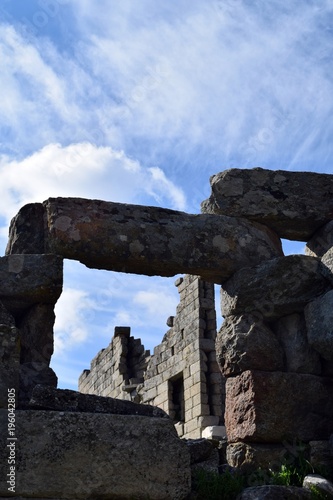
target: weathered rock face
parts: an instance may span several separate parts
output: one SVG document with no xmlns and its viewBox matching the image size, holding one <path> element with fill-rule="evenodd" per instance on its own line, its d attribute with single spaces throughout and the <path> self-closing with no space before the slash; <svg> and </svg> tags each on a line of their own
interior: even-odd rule
<svg viewBox="0 0 333 500">
<path fill-rule="evenodd" d="M 320 375 L 322 370 L 321 365 L 321 360 L 318 352 L 313 349 L 309 344 L 307 337 L 307 333 L 305 321 L 303 314 L 294 314 L 282 317 L 273 324 L 271 326 L 276 335 L 278 342 L 283 346 L 284 356 L 285 371 L 299 373 L 304 373 Z"/>
<path fill-rule="evenodd" d="M 179 439 L 170 419 L 138 416 L 28 410 L 16 412 L 16 421 L 17 453 L 19 457 L 19 470 L 16 475 L 16 496 L 39 497 L 63 499 L 126 500 L 130 498 L 158 500 L 183 499 L 190 493 L 190 457 L 186 444 Z M 7 410 L 0 410 L 0 497 L 8 494 L 6 481 L 8 448 L 6 446 Z"/>
<path fill-rule="evenodd" d="M 280 344 L 272 331 L 264 323 L 253 316 L 249 315 L 244 315 L 237 317 L 230 317 L 226 319 L 218 333 L 216 345 L 217 356 L 222 372 L 225 376 L 235 375 L 247 370 L 281 371 L 284 368 L 283 351 Z"/>
<path fill-rule="evenodd" d="M 239 270 L 223 285 L 221 297 L 221 307 L 224 317 L 246 313 L 254 313 L 259 317 L 274 319 L 297 312 L 302 312 L 306 304 L 316 297 L 324 293 L 330 288 L 329 282 L 321 273 L 320 260 L 313 257 L 301 255 L 291 255 L 286 257 L 276 258 L 253 267 Z"/>
<path fill-rule="evenodd" d="M 320 353 L 323 358 L 329 361 L 333 361 L 333 289 L 323 296 L 309 303 L 305 309 L 305 313 L 309 343 L 316 351 Z"/>
<path fill-rule="evenodd" d="M 15 326 L 3 324 L 0 324 L 0 408 L 8 408 L 8 395 L 10 390 L 14 394 L 18 394 L 19 388 L 20 355 L 19 332 Z"/>
<path fill-rule="evenodd" d="M 238 442 L 228 444 L 227 449 L 227 460 L 229 465 L 237 468 L 247 473 L 255 471 L 258 471 L 259 468 L 263 469 L 280 470 L 281 466 L 285 462 L 288 451 L 286 447 L 281 444 L 270 445 L 263 444 Z"/>
<path fill-rule="evenodd" d="M 299 439 L 305 442 L 315 439 L 328 439 L 332 432 L 333 398 L 333 379 L 304 374 L 276 372 L 245 371 L 240 376 L 227 378 L 226 389 L 226 407 L 225 422 L 229 442 L 243 441 L 277 443 L 287 439 Z"/>
<path fill-rule="evenodd" d="M 272 229 L 282 238 L 303 241 L 307 241 L 315 231 L 333 218 L 333 175 L 329 175 L 306 172 L 275 171 L 256 168 L 251 170 L 231 169 L 212 176 L 210 180 L 212 191 L 210 198 L 202 203 L 202 212 L 207 213 L 241 217 L 264 224 Z"/>
<path fill-rule="evenodd" d="M 12 219 L 9 230 L 9 238 L 6 250 L 6 255 L 11 254 L 45 254 L 45 245 L 46 221 L 44 215 L 44 209 L 42 203 L 33 203 L 23 206 L 16 216 Z"/>
<path fill-rule="evenodd" d="M 243 219 L 208 215 L 191 215 L 162 208 L 148 207 L 74 198 L 52 198 L 44 202 L 44 217 L 47 229 L 45 233 L 45 251 L 80 261 L 88 267 L 150 275 L 172 276 L 179 273 L 185 273 L 199 275 L 205 280 L 220 283 L 229 277 L 240 267 L 251 265 L 282 254 L 281 244 L 274 232 L 263 226 L 249 222 Z M 27 237 L 19 238 L 20 228 L 26 230 L 27 226 L 21 222 L 24 217 L 29 218 L 29 210 L 25 208 L 23 213 L 17 219 L 22 223 L 17 228 L 13 219 L 11 230 L 14 240 L 9 242 L 8 251 L 21 251 L 20 241 L 26 242 Z M 40 252 L 40 245 L 37 241 L 36 252 Z"/>
</svg>

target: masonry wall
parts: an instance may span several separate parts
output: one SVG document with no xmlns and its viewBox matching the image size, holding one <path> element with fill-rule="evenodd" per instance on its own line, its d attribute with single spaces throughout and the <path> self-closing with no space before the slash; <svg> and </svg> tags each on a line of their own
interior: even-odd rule
<svg viewBox="0 0 333 500">
<path fill-rule="evenodd" d="M 195 438 L 201 437 L 203 428 L 223 425 L 224 405 L 224 382 L 215 355 L 216 319 L 214 292 L 214 285 L 206 282 L 196 276 L 186 275 L 175 282 L 181 298 L 174 316 L 169 317 L 167 323 L 170 328 L 165 335 L 161 344 L 155 347 L 153 355 L 149 356 L 139 340 L 129 336 L 129 328 L 119 327 L 115 328 L 115 335 L 108 347 L 100 352 L 92 361 L 90 370 L 85 370 L 80 377 L 79 382 L 80 392 L 131 400 L 160 407 L 172 417 L 180 436 Z"/>
<path fill-rule="evenodd" d="M 130 336 L 130 327 L 116 327 L 112 341 L 106 349 L 102 349 L 95 357 L 92 361 L 90 370 L 84 370 L 79 379 L 79 391 L 83 393 L 136 401 L 136 388 L 138 384 L 143 383 L 143 377 L 147 364 L 149 358 L 150 352 L 145 350 L 140 340 Z"/>
</svg>

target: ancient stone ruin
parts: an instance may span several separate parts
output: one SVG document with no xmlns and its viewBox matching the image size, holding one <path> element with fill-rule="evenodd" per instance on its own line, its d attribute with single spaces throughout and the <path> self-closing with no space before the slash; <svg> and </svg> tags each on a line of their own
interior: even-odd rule
<svg viewBox="0 0 333 500">
<path fill-rule="evenodd" d="M 144 207 L 73 198 L 57 198 L 23 207 L 11 223 L 6 256 L 0 259 L 1 292 L 0 357 L 0 417 L 1 427 L 0 496 L 53 499 L 114 499 L 118 498 L 185 499 L 190 491 L 190 452 L 188 444 L 177 436 L 197 437 L 209 426 L 226 426 L 228 463 L 239 468 L 266 466 L 283 458 L 287 443 L 300 440 L 308 446 L 313 456 L 319 448 L 332 457 L 333 408 L 333 176 L 314 173 L 232 169 L 211 177 L 212 195 L 202 205 L 202 214 L 192 215 L 155 207 Z M 151 275 L 171 276 L 179 273 L 187 275 L 178 284 L 181 300 L 176 316 L 169 320 L 170 329 L 151 357 L 139 342 L 132 338 L 128 329 L 117 329 L 110 345 L 80 378 L 81 393 L 56 389 L 57 380 L 49 365 L 53 349 L 54 306 L 62 290 L 62 262 L 64 258 L 77 259 L 88 267 Z M 214 350 L 212 283 L 222 284 L 221 305 L 224 322 L 217 336 Z M 306 255 L 283 256 L 280 238 L 306 242 Z M 105 362 L 113 359 L 117 362 L 107 371 Z M 124 400 L 107 397 L 121 395 Z"/>
</svg>

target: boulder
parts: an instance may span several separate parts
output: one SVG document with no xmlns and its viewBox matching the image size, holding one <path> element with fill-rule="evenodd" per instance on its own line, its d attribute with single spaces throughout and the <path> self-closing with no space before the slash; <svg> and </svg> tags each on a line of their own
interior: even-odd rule
<svg viewBox="0 0 333 500">
<path fill-rule="evenodd" d="M 264 226 L 234 217 L 207 215 L 191 215 L 181 212 L 155 207 L 140 206 L 76 198 L 51 198 L 43 204 L 45 213 L 42 219 L 48 222 L 45 231 L 45 251 L 59 255 L 65 258 L 77 260 L 89 267 L 137 274 L 171 276 L 181 273 L 187 273 L 201 276 L 207 281 L 221 283 L 231 276 L 238 268 L 251 265 L 283 254 L 280 241 L 274 232 Z M 27 223 L 16 227 L 14 219 L 11 228 L 11 234 L 16 236 L 15 242 L 20 242 L 18 235 L 21 227 L 26 231 Z M 20 251 L 22 246 L 9 240 L 8 251 Z M 25 208 L 18 220 L 29 217 L 29 210 Z M 40 252 L 40 245 L 36 245 L 36 253 Z M 27 237 L 22 238 L 22 242 L 26 242 Z"/>
<path fill-rule="evenodd" d="M 261 223 L 274 230 L 279 237 L 293 240 L 308 241 L 315 231 L 332 219 L 333 215 L 333 175 L 308 172 L 294 172 L 279 170 L 275 171 L 258 168 L 252 169 L 230 169 L 212 176 L 210 180 L 212 192 L 210 198 L 202 203 L 202 212 L 237 217 L 242 217 Z"/>
<path fill-rule="evenodd" d="M 278 341 L 283 347 L 285 363 L 285 370 L 289 372 L 313 374 L 320 375 L 322 370 L 321 361 L 319 353 L 310 346 L 307 337 L 307 333 L 304 315 L 296 313 L 281 318 L 271 325 L 271 327 L 275 334 Z"/>
<path fill-rule="evenodd" d="M 322 227 L 318 229 L 307 243 L 305 249 L 305 254 L 307 255 L 321 257 L 333 246 L 333 220 L 332 220 L 326 224 Z"/>
<path fill-rule="evenodd" d="M 54 305 L 61 294 L 63 279 L 63 263 L 62 258 L 56 255 L 45 254 L 41 255 L 17 254 L 0 258 L 0 299 L 8 310 L 15 316 L 21 315 L 23 311 L 38 303 Z"/>
<path fill-rule="evenodd" d="M 245 371 L 240 375 L 228 378 L 226 384 L 226 404 L 225 423 L 229 442 L 243 441 L 261 443 L 277 443 L 289 439 L 298 439 L 305 442 L 328 439 L 333 432 L 333 379 L 306 374 L 277 372 Z"/>
<path fill-rule="evenodd" d="M 317 474 L 310 474 L 304 477 L 303 483 L 303 487 L 310 490 L 310 492 L 313 487 L 323 495 L 322 498 L 333 499 L 333 483 L 321 476 Z"/>
<path fill-rule="evenodd" d="M 308 340 L 310 345 L 327 361 L 333 361 L 333 289 L 323 296 L 319 297 L 308 304 L 305 309 L 305 314 Z"/>
<path fill-rule="evenodd" d="M 254 316 L 250 315 L 244 315 L 237 317 L 228 317 L 222 325 L 220 330 L 217 335 L 216 344 L 216 348 L 217 358 L 222 372 L 225 377 L 238 374 L 246 370 L 282 371 L 284 367 L 284 354 L 281 346 L 272 330 Z"/>
<path fill-rule="evenodd" d="M 47 387 L 38 385 L 34 388 L 29 405 L 30 408 L 44 410 L 53 410 L 57 411 L 99 413 L 106 413 L 122 415 L 137 415 L 149 417 L 166 418 L 170 418 L 163 410 L 155 406 L 139 404 L 129 401 L 112 398 L 86 394 L 71 390 L 56 389 L 52 387 Z"/>
<path fill-rule="evenodd" d="M 22 410 L 16 412 L 16 432 L 17 442 L 13 441 L 16 454 L 16 495 L 25 497 L 51 498 L 71 500 L 85 500 L 89 498 L 96 500 L 126 500 L 130 498 L 155 500 L 184 499 L 190 492 L 190 456 L 186 444 L 180 440 L 170 419 L 128 415 L 99 414 L 72 412 Z M 0 496 L 9 496 L 6 482 L 8 450 L 6 444 L 11 443 L 7 438 L 7 411 L 0 410 Z"/>
<path fill-rule="evenodd" d="M 329 281 L 320 273 L 320 259 L 303 255 L 288 255 L 290 256 L 276 258 L 258 265 L 241 269 L 234 274 L 230 279 L 223 284 L 221 296 L 221 303 L 222 315 L 226 317 L 250 313 L 254 314 L 259 318 L 268 318 L 272 320 L 297 312 L 302 312 L 307 303 L 330 289 Z"/>
</svg>

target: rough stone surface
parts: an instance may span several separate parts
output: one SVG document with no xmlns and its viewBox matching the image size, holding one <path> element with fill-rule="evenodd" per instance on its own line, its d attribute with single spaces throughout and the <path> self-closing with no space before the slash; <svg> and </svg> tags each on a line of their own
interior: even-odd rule
<svg viewBox="0 0 333 500">
<path fill-rule="evenodd" d="M 245 489 L 237 498 L 237 500 L 302 500 L 306 500 L 311 499 L 311 492 L 303 488 L 289 486 L 269 485 L 262 486 L 257 486 Z"/>
<path fill-rule="evenodd" d="M 310 345 L 317 351 L 318 351 L 323 358 L 329 361 L 333 361 L 333 289 L 331 291 L 309 303 L 305 309 L 305 314 L 307 329 L 308 340 Z"/>
<path fill-rule="evenodd" d="M 148 417 L 169 418 L 167 414 L 162 409 L 149 405 L 143 405 L 118 399 L 102 397 L 88 394 L 82 394 L 76 391 L 57 389 L 39 385 L 34 388 L 29 406 L 34 409 L 74 412 L 103 413 L 122 415 L 139 415 Z"/>
<path fill-rule="evenodd" d="M 17 398 L 19 391 L 20 354 L 19 331 L 13 326 L 4 324 L 0 324 L 0 408 L 8 408 L 8 391 L 14 389 L 11 393 L 15 392 L 15 398 Z"/>
<path fill-rule="evenodd" d="M 333 477 L 333 455 L 329 440 L 323 440 L 321 441 L 312 441 L 309 443 L 310 449 L 310 462 L 314 469 L 327 471 L 329 477 Z"/>
<path fill-rule="evenodd" d="M 0 258 L 0 299 L 8 310 L 15 316 L 33 305 L 38 303 L 54 305 L 61 294 L 62 289 L 63 269 L 62 258 L 56 255 L 47 254 L 41 255 L 15 254 Z"/>
<path fill-rule="evenodd" d="M 329 280 L 332 286 L 333 286 L 333 247 L 331 247 L 323 256 L 321 260 L 322 264 L 321 271 L 324 276 Z"/>
<path fill-rule="evenodd" d="M 271 329 L 255 317 L 250 315 L 243 315 L 238 317 L 228 317 L 224 322 L 220 330 L 217 335 L 216 348 L 217 358 L 224 376 L 236 375 L 246 370 L 256 370 L 279 371 L 283 370 L 284 366 L 284 354 L 281 346 Z"/>
<path fill-rule="evenodd" d="M 298 312 L 302 312 L 305 305 L 316 297 L 324 293 L 330 288 L 328 282 L 320 272 L 320 260 L 313 257 L 301 255 L 291 255 L 286 257 L 276 258 L 253 267 L 245 268 L 238 271 L 223 285 L 221 296 L 221 305 L 223 317 L 233 316 L 245 313 L 255 313 L 257 317 L 274 319 Z"/>
<path fill-rule="evenodd" d="M 168 419 L 153 419 L 142 416 L 43 411 L 16 411 L 16 435 L 18 439 L 17 456 L 16 496 L 38 497 L 83 500 L 91 499 L 98 500 L 127 500 L 131 498 L 157 500 L 184 499 L 190 493 L 190 456 L 186 445 L 178 438 L 172 422 Z M 6 444 L 7 412 L 1 409 L 0 414 L 0 496 L 8 496 L 6 477 L 7 471 L 7 451 Z"/>
<path fill-rule="evenodd" d="M 303 487 L 309 489 L 311 489 L 311 487 L 314 487 L 326 496 L 323 498 L 329 499 L 333 499 L 333 483 L 321 476 L 316 474 L 309 474 L 304 478 L 303 483 Z"/>
<path fill-rule="evenodd" d="M 276 171 L 259 168 L 252 169 L 230 169 L 212 176 L 210 180 L 212 192 L 210 198 L 202 203 L 202 212 L 246 218 L 266 225 L 272 229 L 282 238 L 303 241 L 308 241 L 315 231 L 333 218 L 333 175 L 303 172 Z"/>
<path fill-rule="evenodd" d="M 332 220 L 326 224 L 315 232 L 311 239 L 307 243 L 305 249 L 305 254 L 313 256 L 322 257 L 333 245 L 333 220 Z"/>
<path fill-rule="evenodd" d="M 9 230 L 9 238 L 6 250 L 6 255 L 11 254 L 45 254 L 45 237 L 46 227 L 45 212 L 42 203 L 34 203 L 23 206 L 16 216 L 12 219 Z"/>
<path fill-rule="evenodd" d="M 294 438 L 307 442 L 313 440 L 327 440 L 333 431 L 333 379 L 304 374 L 276 372 L 246 371 L 240 375 L 228 378 L 226 384 L 226 407 L 225 422 L 229 442 L 245 441 L 252 442 L 263 442 L 275 443 Z"/>
<path fill-rule="evenodd" d="M 19 402 L 19 407 L 22 409 L 29 407 L 29 403 L 33 390 L 36 385 L 41 385 L 56 388 L 57 386 L 58 379 L 54 371 L 50 368 L 48 363 L 44 362 L 28 362 L 20 364 L 19 379 L 20 379 Z"/>
<path fill-rule="evenodd" d="M 46 242 L 47 251 L 66 258 L 78 260 L 89 267 L 132 273 L 151 275 L 172 276 L 179 273 L 187 273 L 200 275 L 206 280 L 220 283 L 232 275 L 238 267 L 250 265 L 282 254 L 281 244 L 275 233 L 264 226 L 253 224 L 243 219 L 208 215 L 193 215 L 161 208 L 140 206 L 74 198 L 52 198 L 44 202 L 47 223 Z M 20 247 L 9 242 L 8 248 L 18 251 Z M 14 231 L 15 220 L 12 225 L 12 234 L 18 234 L 19 228 Z M 24 216 L 29 218 L 29 211 L 25 209 Z"/>
<path fill-rule="evenodd" d="M 275 333 L 278 340 L 283 347 L 285 363 L 285 370 L 289 372 L 304 373 L 320 375 L 322 370 L 320 357 L 318 352 L 313 349 L 308 343 L 306 326 L 304 316 L 304 314 L 296 314 L 298 313 L 286 316 L 278 320 L 271 327 Z"/>
<path fill-rule="evenodd" d="M 55 319 L 54 306 L 50 304 L 36 304 L 30 308 L 27 312 L 21 319 L 18 325 L 21 336 L 21 363 L 32 362 L 44 362 L 49 364 L 53 353 L 53 328 Z"/>
<path fill-rule="evenodd" d="M 206 439 L 190 439 L 185 441 L 188 447 L 190 453 L 190 457 L 191 464 L 196 464 L 208 460 L 212 454 L 214 449 L 212 442 Z"/>
</svg>

